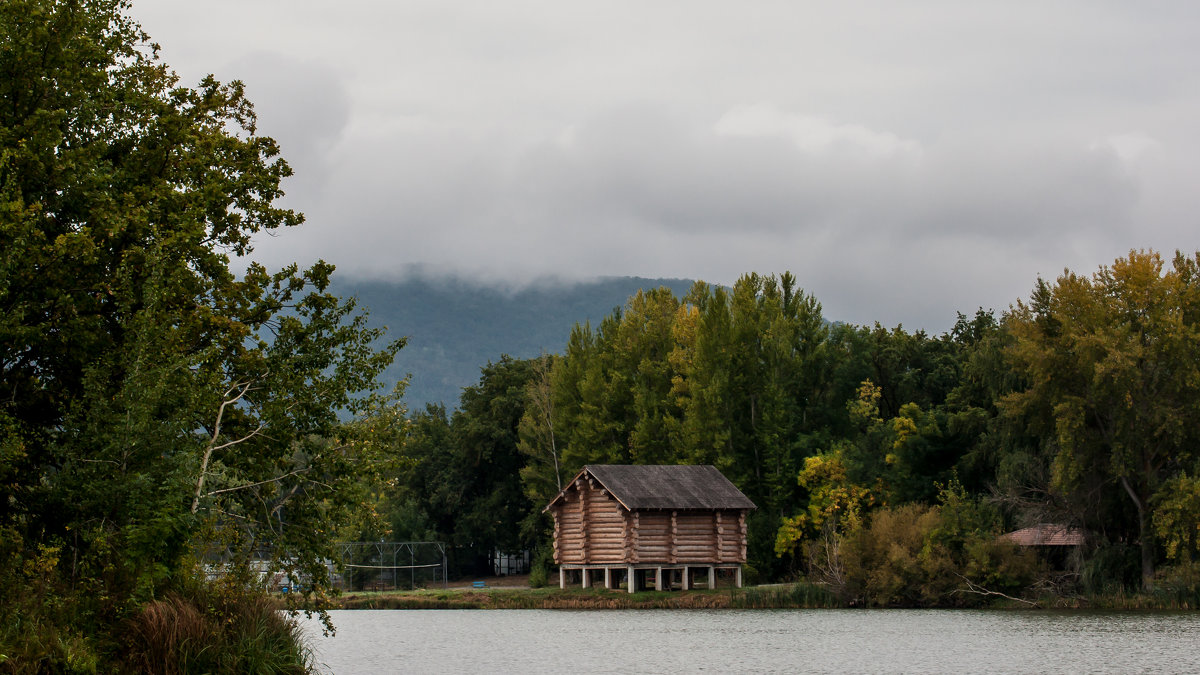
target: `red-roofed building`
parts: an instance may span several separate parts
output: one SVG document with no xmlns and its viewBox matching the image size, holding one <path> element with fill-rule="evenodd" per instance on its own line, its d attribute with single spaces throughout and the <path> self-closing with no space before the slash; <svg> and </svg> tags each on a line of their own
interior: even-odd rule
<svg viewBox="0 0 1200 675">
<path fill-rule="evenodd" d="M 1019 546 L 1035 547 L 1044 546 L 1078 546 L 1083 544 L 1084 538 L 1082 531 L 1062 525 L 1054 524 L 1039 524 L 1002 535 L 1001 538 L 1012 542 Z"/>
</svg>

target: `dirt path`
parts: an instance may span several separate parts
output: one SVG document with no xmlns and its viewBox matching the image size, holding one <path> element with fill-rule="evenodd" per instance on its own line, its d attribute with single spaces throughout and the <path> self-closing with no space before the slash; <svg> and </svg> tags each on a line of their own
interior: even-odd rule
<svg viewBox="0 0 1200 675">
<path fill-rule="evenodd" d="M 529 575 L 507 575 L 509 576 L 485 577 L 473 577 L 452 581 L 448 584 L 448 588 L 457 589 L 469 589 L 474 587 L 474 583 L 480 581 L 484 582 L 486 587 L 505 588 L 529 588 Z"/>
</svg>

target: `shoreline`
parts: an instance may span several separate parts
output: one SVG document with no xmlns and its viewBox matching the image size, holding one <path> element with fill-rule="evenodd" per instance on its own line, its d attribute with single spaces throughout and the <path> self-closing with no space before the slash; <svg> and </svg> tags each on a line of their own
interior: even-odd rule
<svg viewBox="0 0 1200 675">
<path fill-rule="evenodd" d="M 806 585 L 790 585 L 777 587 L 763 587 L 703 589 L 687 591 L 644 591 L 632 594 L 620 589 L 588 588 L 539 588 L 519 587 L 459 588 L 359 593 L 349 593 L 334 599 L 331 609 L 647 609 L 834 608 L 841 605 L 823 589 Z"/>
<path fill-rule="evenodd" d="M 841 602 L 823 587 L 802 583 L 755 587 L 706 589 L 686 591 L 647 591 L 631 594 L 623 590 L 598 588 L 580 589 L 509 587 L 428 589 L 407 591 L 363 592 L 350 593 L 334 598 L 327 609 L 346 610 L 371 609 L 569 609 L 596 610 L 647 609 L 859 609 L 863 606 Z M 1163 595 L 1118 595 L 1077 597 L 1042 596 L 1034 601 L 998 598 L 986 603 L 969 606 L 946 604 L 918 608 L 931 609 L 990 609 L 1036 611 L 1040 610 L 1193 611 L 1196 605 Z"/>
</svg>

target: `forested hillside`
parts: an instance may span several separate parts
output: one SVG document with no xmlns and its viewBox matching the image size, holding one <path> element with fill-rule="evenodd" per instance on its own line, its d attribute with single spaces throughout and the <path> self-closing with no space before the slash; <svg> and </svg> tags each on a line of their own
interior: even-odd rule
<svg viewBox="0 0 1200 675">
<path fill-rule="evenodd" d="M 729 290 L 698 283 L 682 297 L 665 288 L 640 292 L 594 326 L 577 325 L 556 355 L 491 363 L 452 415 L 439 406 L 416 411 L 404 454 L 413 467 L 401 473 L 380 507 L 393 536 L 449 541 L 459 570 L 479 569 L 488 551 L 536 547 L 545 552 L 549 526 L 539 509 L 586 463 L 714 463 L 760 507 L 750 518 L 750 572 L 758 580 L 780 580 L 802 575 L 831 589 L 848 603 L 907 606 L 972 604 L 989 593 L 1097 593 L 1122 588 L 1193 593 L 1200 496 L 1197 448 L 1200 408 L 1200 256 L 1178 256 L 1168 264 L 1156 253 L 1137 251 L 1088 277 L 1068 272 L 1053 282 L 1033 279 L 1033 294 L 1001 315 L 982 310 L 961 316 L 950 332 L 937 336 L 895 328 L 829 324 L 816 298 L 799 289 L 793 276 L 746 275 Z M 998 538 L 1005 530 L 1050 522 L 1082 533 L 1086 542 L 1070 559 L 1053 564 Z"/>
<path fill-rule="evenodd" d="M 380 378 L 387 388 L 411 373 L 405 399 L 413 409 L 428 403 L 442 403 L 455 407 L 463 388 L 477 381 L 481 367 L 505 354 L 521 359 L 561 350 L 575 323 L 598 322 L 639 290 L 666 287 L 682 297 L 691 286 L 692 280 L 618 277 L 582 282 L 543 282 L 514 291 L 474 281 L 451 278 L 434 279 L 415 277 L 399 281 L 334 281 L 334 292 L 344 297 L 357 297 L 360 304 L 370 310 L 370 325 L 389 328 L 389 337 L 408 336 L 407 346 Z"/>
</svg>

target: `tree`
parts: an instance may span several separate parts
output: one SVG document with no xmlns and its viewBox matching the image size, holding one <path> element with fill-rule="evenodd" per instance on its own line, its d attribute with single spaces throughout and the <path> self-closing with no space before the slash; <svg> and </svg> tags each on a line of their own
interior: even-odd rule
<svg viewBox="0 0 1200 675">
<path fill-rule="evenodd" d="M 525 392 L 526 406 L 518 426 L 519 436 L 518 448 L 528 459 L 520 471 L 526 493 L 535 505 L 548 503 L 563 487 L 563 470 L 556 426 L 555 400 L 553 378 L 555 358 L 551 355 L 543 354 L 532 362 L 532 373 Z"/>
<path fill-rule="evenodd" d="M 1132 511 L 1130 538 L 1140 545 L 1143 587 L 1152 587 L 1156 557 L 1154 530 L 1154 498 L 1167 479 L 1194 465 L 1200 422 L 1200 365 L 1194 357 L 1200 347 L 1200 255 L 1188 257 L 1178 253 L 1167 271 L 1159 254 L 1149 251 L 1134 251 L 1088 278 L 1067 271 L 1051 285 L 1039 279 L 1029 302 L 1018 303 L 1006 321 L 1015 339 L 1009 353 L 1017 369 L 1028 379 L 1029 387 L 1006 397 L 1002 403 L 1009 415 L 1027 415 L 1040 410 L 1053 424 L 1049 441 L 1054 445 L 1052 486 L 1076 499 L 1086 499 L 1091 486 L 1119 496 L 1126 509 L 1088 515 L 1120 532 L 1122 513 Z"/>
<path fill-rule="evenodd" d="M 361 429 L 341 424 L 338 412 L 363 410 L 376 400 L 362 397 L 402 343 L 372 348 L 382 332 L 369 328 L 354 304 L 327 293 L 332 266 L 322 262 L 303 270 L 294 265 L 273 273 L 252 262 L 237 276 L 231 259 L 248 256 L 254 234 L 300 224 L 302 215 L 275 205 L 290 170 L 270 138 L 257 134 L 253 108 L 238 82 L 223 84 L 208 76 L 194 88 L 181 86 L 127 12 L 126 0 L 14 0 L 0 5 L 0 386 L 0 527 L 28 558 L 55 550 L 54 575 L 72 595 L 81 620 L 109 627 L 187 572 L 185 560 L 200 543 L 218 544 L 221 556 L 244 561 L 256 550 L 275 550 L 275 565 L 323 582 L 333 526 L 357 507 L 356 482 L 373 472 L 376 449 Z"/>
<path fill-rule="evenodd" d="M 521 533 L 520 523 L 533 507 L 523 489 L 520 476 L 524 455 L 518 450 L 520 421 L 526 409 L 526 393 L 533 374 L 531 361 L 514 359 L 506 355 L 482 368 L 479 384 L 464 389 L 460 402 L 460 409 L 451 420 L 452 440 L 456 447 L 458 469 L 462 474 L 461 504 L 454 530 L 453 544 L 475 552 L 479 567 L 493 550 L 509 553 L 521 551 L 530 543 Z"/>
</svg>

